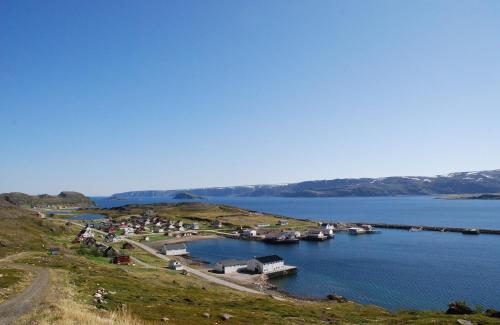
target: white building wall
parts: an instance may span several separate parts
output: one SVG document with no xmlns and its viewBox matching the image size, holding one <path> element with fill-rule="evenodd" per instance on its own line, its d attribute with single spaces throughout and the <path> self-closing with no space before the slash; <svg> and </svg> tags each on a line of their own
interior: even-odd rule
<svg viewBox="0 0 500 325">
<path fill-rule="evenodd" d="M 280 270 L 284 267 L 284 261 L 281 261 L 273 263 L 263 264 L 257 260 L 253 259 L 248 262 L 247 268 L 248 270 L 253 272 L 264 273 L 264 274 Z"/>
<path fill-rule="evenodd" d="M 266 274 L 267 273 L 277 271 L 283 268 L 284 264 L 284 262 L 283 261 L 279 261 L 279 262 L 262 265 L 262 273 Z"/>
<path fill-rule="evenodd" d="M 162 247 L 160 251 L 161 253 L 166 255 L 168 256 L 183 255 L 187 254 L 187 250 L 184 248 L 185 249 L 168 250 Z"/>
<path fill-rule="evenodd" d="M 246 268 L 246 265 L 235 265 L 233 266 L 225 267 L 224 270 L 225 273 L 233 273 L 237 272 L 242 269 Z"/>
</svg>

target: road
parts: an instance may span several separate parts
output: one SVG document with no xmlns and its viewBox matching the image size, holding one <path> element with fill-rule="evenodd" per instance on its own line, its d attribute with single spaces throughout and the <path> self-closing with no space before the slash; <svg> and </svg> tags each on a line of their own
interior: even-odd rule
<svg viewBox="0 0 500 325">
<path fill-rule="evenodd" d="M 210 282 L 225 286 L 239 291 L 255 294 L 264 294 L 263 292 L 259 291 L 240 285 L 227 281 L 203 272 L 199 270 L 190 267 L 184 266 L 185 270 L 190 273 L 206 280 Z M 123 240 L 132 244 L 157 257 L 168 262 L 170 259 L 166 256 L 158 252 L 154 249 L 146 245 L 131 239 L 122 236 Z M 96 229 L 92 229 L 92 231 L 105 235 L 107 234 L 102 231 Z M 73 221 L 69 221 L 71 223 L 80 227 L 82 227 L 82 224 Z M 69 222 L 68 220 L 54 219 L 50 218 L 50 220 Z"/>
<path fill-rule="evenodd" d="M 225 286 L 236 290 L 256 294 L 264 294 L 262 292 L 249 288 L 227 281 L 211 275 L 205 273 L 199 270 L 185 266 L 184 265 L 184 269 L 188 272 L 206 280 L 210 282 Z M 141 248 L 151 254 L 163 260 L 167 261 L 171 260 L 166 256 L 159 253 L 154 249 L 144 244 L 125 238 L 124 240 L 137 246 Z"/>
<path fill-rule="evenodd" d="M 7 264 L 7 266 L 28 271 L 33 272 L 36 276 L 31 285 L 22 292 L 9 299 L 0 305 L 0 324 L 3 325 L 10 324 L 18 318 L 30 311 L 39 303 L 43 300 L 49 283 L 49 271 L 45 269 L 36 268 L 27 265 Z"/>
</svg>

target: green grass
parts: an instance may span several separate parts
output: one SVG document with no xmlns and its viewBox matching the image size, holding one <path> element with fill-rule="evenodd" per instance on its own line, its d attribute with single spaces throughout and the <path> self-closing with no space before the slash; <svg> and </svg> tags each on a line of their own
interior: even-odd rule
<svg viewBox="0 0 500 325">
<path fill-rule="evenodd" d="M 169 324 L 212 324 L 219 321 L 219 315 L 226 312 L 235 316 L 229 323 L 236 324 L 400 324 L 455 324 L 457 318 L 470 319 L 479 324 L 498 324 L 499 320 L 481 315 L 453 316 L 441 312 L 421 311 L 404 311 L 392 313 L 377 307 L 350 303 L 340 304 L 327 301 L 278 301 L 266 295 L 259 296 L 235 291 L 225 287 L 209 283 L 194 276 L 185 276 L 177 272 L 164 269 L 147 269 L 136 266 L 121 266 L 110 264 L 108 258 L 95 256 L 86 250 L 82 250 L 80 245 L 70 243 L 79 227 L 67 227 L 63 223 L 50 222 L 33 219 L 28 214 L 22 217 L 0 220 L 0 238 L 7 238 L 10 245 L 20 251 L 35 251 L 32 255 L 24 258 L 21 262 L 57 270 L 66 274 L 71 286 L 77 288 L 76 299 L 86 304 L 92 304 L 92 297 L 97 287 L 102 287 L 111 292 L 102 308 L 113 311 L 124 305 L 134 314 L 147 321 L 157 322 L 163 317 L 169 317 Z M 128 252 L 147 263 L 163 267 L 165 262 L 137 248 Z M 64 249 L 61 256 L 49 256 L 43 246 L 55 245 Z M 208 319 L 201 316 L 205 312 L 211 313 L 212 318 Z M 14 231 L 18 236 L 13 236 L 5 231 Z"/>
<path fill-rule="evenodd" d="M 256 214 L 244 209 L 230 206 L 195 202 L 197 203 L 164 204 L 136 206 L 135 205 L 123 207 L 116 209 L 92 209 L 83 211 L 90 213 L 99 213 L 118 220 L 123 219 L 124 216 L 141 214 L 147 210 L 154 210 L 160 218 L 165 219 L 181 220 L 187 223 L 199 222 L 201 228 L 208 229 L 214 229 L 209 225 L 212 220 L 219 219 L 225 224 L 232 226 L 238 226 L 252 227 L 260 223 L 267 223 L 276 228 L 298 228 L 313 227 L 318 223 L 288 218 L 289 225 L 284 227 L 275 226 L 281 217 L 269 214 Z"/>
<path fill-rule="evenodd" d="M 150 269 L 140 269 L 130 266 L 124 267 L 101 262 L 93 257 L 72 255 L 62 256 L 52 256 L 40 255 L 24 261 L 41 266 L 65 270 L 67 271 L 73 284 L 78 288 L 78 296 L 84 303 L 91 303 L 91 297 L 97 287 L 103 287 L 112 293 L 107 299 L 108 303 L 102 307 L 108 310 L 114 310 L 125 304 L 129 310 L 144 320 L 157 321 L 167 316 L 172 324 L 212 324 L 215 320 L 203 318 L 202 313 L 207 312 L 215 316 L 225 313 L 235 315 L 230 323 L 300 324 L 318 324 L 322 323 L 345 324 L 455 324 L 457 318 L 467 318 L 482 324 L 497 324 L 497 320 L 480 315 L 462 316 L 452 316 L 437 312 L 400 312 L 392 314 L 380 308 L 352 303 L 340 304 L 329 302 L 278 301 L 266 296 L 258 296 L 238 292 L 219 286 L 207 283 L 193 276 L 184 276 L 174 271 Z"/>
<path fill-rule="evenodd" d="M 26 274 L 26 272 L 22 270 L 5 268 L 0 268 L 0 289 L 5 289 L 13 286 L 22 280 L 24 275 Z"/>
</svg>

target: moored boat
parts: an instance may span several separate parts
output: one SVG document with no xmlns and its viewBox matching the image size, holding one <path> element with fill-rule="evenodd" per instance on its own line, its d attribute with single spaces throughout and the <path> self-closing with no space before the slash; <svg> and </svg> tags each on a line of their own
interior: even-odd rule
<svg viewBox="0 0 500 325">
<path fill-rule="evenodd" d="M 478 235 L 480 234 L 480 230 L 476 228 L 467 228 L 462 231 L 462 234 L 474 235 Z"/>
<path fill-rule="evenodd" d="M 297 244 L 299 243 L 299 239 L 297 238 L 264 238 L 263 241 L 267 243 L 276 244 Z"/>
<path fill-rule="evenodd" d="M 366 234 L 372 234 L 381 233 L 381 231 L 380 230 L 376 230 L 372 225 L 362 225 L 361 228 L 364 229 Z"/>
<path fill-rule="evenodd" d="M 363 228 L 359 227 L 352 227 L 348 229 L 349 234 L 354 235 L 365 234 L 366 232 L 367 231 Z"/>
<path fill-rule="evenodd" d="M 307 234 L 301 238 L 301 239 L 309 241 L 323 241 L 329 239 L 329 236 L 324 233 L 323 230 L 322 230 L 312 229 L 314 230 L 309 230 Z"/>
</svg>

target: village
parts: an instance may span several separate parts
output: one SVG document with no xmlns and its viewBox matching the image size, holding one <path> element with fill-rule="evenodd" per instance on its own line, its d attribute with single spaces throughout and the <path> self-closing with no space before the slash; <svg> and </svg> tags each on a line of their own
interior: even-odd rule
<svg viewBox="0 0 500 325">
<path fill-rule="evenodd" d="M 285 264 L 284 258 L 272 253 L 272 245 L 269 250 L 271 255 L 249 257 L 245 259 L 222 259 L 211 265 L 200 263 L 191 258 L 185 242 L 224 237 L 233 239 L 261 241 L 270 244 L 298 244 L 300 240 L 309 241 L 320 241 L 331 240 L 335 238 L 335 232 L 346 231 L 352 234 L 358 234 L 374 232 L 373 228 L 369 225 L 356 226 L 347 224 L 318 222 L 309 227 L 291 227 L 287 218 L 277 218 L 276 224 L 266 223 L 257 223 L 253 225 L 240 225 L 226 224 L 218 218 L 211 220 L 203 220 L 199 218 L 194 218 L 189 222 L 184 218 L 167 218 L 161 217 L 152 209 L 147 209 L 141 213 L 123 216 L 111 219 L 89 220 L 83 220 L 79 222 L 83 227 L 74 239 L 73 243 L 95 251 L 101 256 L 108 258 L 111 263 L 122 265 L 144 264 L 130 253 L 140 245 L 144 245 L 162 255 L 167 262 L 164 267 L 187 275 L 189 268 L 194 267 L 202 271 L 228 280 L 243 285 L 263 290 L 274 288 L 266 280 L 270 278 L 289 275 L 297 272 L 297 267 Z"/>
</svg>

